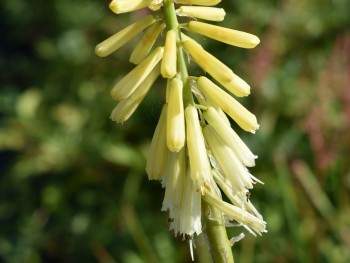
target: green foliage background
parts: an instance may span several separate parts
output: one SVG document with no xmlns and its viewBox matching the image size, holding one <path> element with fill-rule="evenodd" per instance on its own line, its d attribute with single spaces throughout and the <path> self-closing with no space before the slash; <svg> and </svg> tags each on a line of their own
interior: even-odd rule
<svg viewBox="0 0 350 263">
<path fill-rule="evenodd" d="M 133 45 L 129 45 L 106 59 L 97 58 L 94 54 L 95 45 L 137 19 L 143 13 L 115 15 L 108 10 L 108 1 L 88 0 L 55 0 L 47 1 L 3 0 L 0 9 L 0 188 L 0 262 L 21 263 L 97 262 L 101 263 L 176 262 L 190 262 L 188 245 L 168 231 L 167 213 L 160 211 L 164 192 L 158 182 L 148 182 L 144 170 L 147 150 L 158 118 L 164 95 L 164 83 L 157 84 L 131 119 L 121 126 L 110 122 L 109 115 L 115 104 L 108 95 L 113 83 L 133 67 L 127 60 Z M 350 262 L 350 80 L 350 1 L 340 0 L 279 1 L 275 0 L 224 1 L 220 4 L 227 12 L 226 19 L 221 25 L 253 33 L 260 37 L 261 43 L 255 50 L 243 50 L 202 38 L 203 45 L 252 85 L 252 96 L 239 100 L 257 115 L 261 127 L 255 136 L 239 132 L 259 158 L 251 172 L 265 182 L 265 186 L 257 185 L 250 197 L 266 219 L 269 233 L 255 239 L 248 235 L 233 247 L 236 262 L 244 263 L 257 262 Z M 229 229 L 231 236 L 239 233 L 237 229 Z"/>
</svg>

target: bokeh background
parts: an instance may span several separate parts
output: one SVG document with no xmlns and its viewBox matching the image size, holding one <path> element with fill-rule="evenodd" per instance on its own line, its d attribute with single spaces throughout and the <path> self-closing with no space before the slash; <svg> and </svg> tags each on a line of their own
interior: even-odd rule
<svg viewBox="0 0 350 263">
<path fill-rule="evenodd" d="M 94 56 L 94 45 L 146 14 L 142 11 L 134 14 L 115 15 L 107 9 L 109 1 L 93 0 L 53 0 L 49 1 L 1 0 L 0 13 L 0 262 L 13 263 L 57 263 L 96 262 L 100 263 L 179 262 L 190 262 L 188 244 L 168 231 L 167 213 L 160 211 L 164 192 L 158 182 L 148 181 L 144 169 L 148 149 L 164 98 L 164 83 L 158 81 L 132 118 L 122 125 L 117 125 L 108 118 L 115 104 L 108 95 L 114 82 L 133 67 L 127 60 L 137 40 L 106 59 Z M 251 198 L 268 223 L 268 233 L 257 238 L 248 235 L 233 247 L 236 263 L 265 262 L 350 262 L 350 0 L 284 0 L 223 1 L 220 5 L 226 9 L 227 16 L 221 25 L 253 33 L 260 37 L 262 43 L 253 50 L 244 50 L 202 38 L 202 44 L 248 82 L 252 88 L 251 96 L 239 100 L 257 115 L 261 127 L 255 136 L 238 131 L 250 147 L 260 157 L 251 172 L 266 184 L 254 187 Z M 229 229 L 230 237 L 242 230 Z M 199 69 L 194 69 L 194 74 L 201 74 Z"/>
</svg>

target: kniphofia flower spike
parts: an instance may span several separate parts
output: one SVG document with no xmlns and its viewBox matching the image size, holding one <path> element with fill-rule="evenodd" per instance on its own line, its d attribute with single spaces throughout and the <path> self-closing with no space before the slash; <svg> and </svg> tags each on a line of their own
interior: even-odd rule
<svg viewBox="0 0 350 263">
<path fill-rule="evenodd" d="M 237 101 L 235 97 L 250 95 L 250 86 L 221 61 L 207 51 L 197 42 L 188 36 L 188 32 L 201 35 L 233 46 L 251 49 L 260 43 L 259 37 L 240 31 L 209 24 L 198 20 L 213 21 L 223 21 L 226 12 L 220 7 L 214 7 L 222 0 L 113 0 L 108 7 L 117 14 L 148 8 L 149 14 L 157 9 L 157 13 L 148 15 L 127 27 L 96 46 L 96 55 L 103 57 L 108 56 L 128 43 L 138 35 L 144 34 L 131 54 L 130 61 L 137 66 L 114 85 L 111 92 L 112 98 L 119 102 L 112 112 L 111 119 L 117 122 L 124 122 L 132 115 L 156 81 L 159 75 L 166 79 L 166 99 L 151 143 L 146 166 L 146 171 L 150 180 L 160 180 L 166 191 L 162 207 L 162 211 L 168 211 L 171 219 L 170 229 L 177 235 L 192 237 L 201 234 L 204 229 L 203 224 L 210 228 L 210 220 L 227 221 L 236 221 L 254 235 L 266 232 L 266 223 L 246 195 L 259 180 L 250 173 L 247 167 L 254 166 L 257 156 L 253 154 L 231 126 L 226 114 L 244 130 L 254 134 L 259 127 L 256 117 Z M 203 76 L 189 76 L 187 66 L 190 59 L 204 70 Z M 212 218 L 202 212 L 202 204 L 216 214 L 219 218 Z M 223 200 L 222 194 L 226 195 L 231 204 Z M 184 20 L 180 27 L 179 20 Z M 205 72 L 211 76 L 204 76 Z"/>
</svg>

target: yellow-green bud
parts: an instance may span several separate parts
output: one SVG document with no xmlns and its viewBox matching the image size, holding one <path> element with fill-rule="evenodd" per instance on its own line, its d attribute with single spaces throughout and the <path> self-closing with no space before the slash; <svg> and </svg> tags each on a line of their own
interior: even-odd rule
<svg viewBox="0 0 350 263">
<path fill-rule="evenodd" d="M 208 108 L 209 107 L 214 108 L 219 114 L 222 120 L 230 127 L 231 127 L 231 125 L 230 121 L 224 111 L 214 102 L 212 100 L 210 97 L 203 98 L 197 97 L 198 100 L 200 104 Z"/>
<path fill-rule="evenodd" d="M 152 2 L 152 0 L 114 0 L 110 3 L 109 7 L 113 12 L 117 14 L 129 12 L 144 8 L 149 6 Z"/>
<path fill-rule="evenodd" d="M 255 132 L 259 127 L 255 116 L 251 113 L 236 100 L 231 96 L 220 88 L 207 78 L 202 76 L 197 79 L 197 84 L 200 90 L 204 93 L 205 97 L 209 97 L 225 112 L 243 129 L 249 132 L 255 133 Z"/>
<path fill-rule="evenodd" d="M 228 44 L 243 48 L 253 48 L 261 42 L 258 37 L 254 35 L 244 32 L 231 29 L 218 26 L 200 22 L 196 21 L 191 21 L 188 25 L 189 30 L 191 31 L 208 37 Z"/>
<path fill-rule="evenodd" d="M 172 152 L 177 152 L 182 149 L 185 143 L 185 121 L 184 117 L 183 94 L 183 85 L 182 81 L 178 78 L 172 78 L 169 89 L 169 95 L 167 115 L 167 143 L 168 149 Z"/>
<path fill-rule="evenodd" d="M 223 8 L 206 7 L 202 6 L 180 6 L 176 11 L 178 15 L 183 16 L 193 17 L 195 18 L 213 21 L 223 21 L 226 14 Z"/>
<path fill-rule="evenodd" d="M 164 53 L 161 66 L 161 73 L 164 78 L 173 78 L 175 75 L 177 71 L 177 55 L 176 36 L 176 32 L 173 30 L 169 30 L 166 35 L 166 39 L 164 49 Z"/>
<path fill-rule="evenodd" d="M 230 69 L 220 61 L 208 52 L 203 49 L 201 45 L 194 40 L 182 34 L 183 40 L 183 46 L 190 55 L 193 60 L 201 67 L 207 72 L 213 76 L 217 81 L 222 82 L 230 82 L 234 75 L 231 69 Z"/>
<path fill-rule="evenodd" d="M 101 57 L 105 57 L 112 53 L 118 49 L 123 46 L 136 36 L 138 34 L 148 27 L 153 24 L 156 20 L 153 16 L 150 15 L 132 24 L 110 37 L 96 46 L 95 50 L 95 54 Z"/>
<path fill-rule="evenodd" d="M 257 157 L 250 150 L 237 134 L 226 122 L 222 117 L 218 111 L 212 107 L 208 107 L 206 111 L 204 111 L 203 115 L 206 120 L 215 130 L 225 142 L 229 146 L 230 146 L 239 160 L 246 166 L 250 167 L 255 165 L 255 160 Z"/>
<path fill-rule="evenodd" d="M 165 25 L 164 23 L 159 22 L 154 24 L 146 31 L 146 32 L 142 38 L 134 49 L 131 55 L 129 60 L 131 63 L 138 64 L 144 60 L 153 46 L 159 35 L 162 30 L 164 29 Z"/>
<path fill-rule="evenodd" d="M 250 89 L 249 85 L 236 75 L 232 71 L 232 70 L 225 65 L 220 61 L 208 52 L 203 49 L 202 46 L 192 39 L 182 34 L 183 40 L 183 46 L 193 59 L 203 70 L 207 72 L 215 79 L 226 88 L 231 92 L 237 96 L 246 96 L 250 93 Z"/>
<path fill-rule="evenodd" d="M 158 64 L 136 90 L 127 98 L 119 102 L 117 106 L 113 109 L 111 116 L 111 119 L 116 122 L 121 123 L 125 122 L 135 111 L 146 95 L 154 83 L 157 78 L 160 74 L 160 65 L 158 62 Z"/>
<path fill-rule="evenodd" d="M 132 70 L 118 82 L 114 86 L 111 91 L 111 95 L 113 99 L 117 100 L 121 100 L 125 99 L 131 95 L 135 90 L 146 78 L 162 58 L 164 49 L 163 47 L 158 47 L 144 60 Z"/>
<path fill-rule="evenodd" d="M 162 109 L 162 111 L 151 142 L 150 149 L 147 160 L 146 166 L 146 170 L 149 180 L 160 180 L 163 175 L 165 168 L 167 160 L 168 150 L 166 144 L 166 125 L 167 105 L 165 104 Z"/>
</svg>

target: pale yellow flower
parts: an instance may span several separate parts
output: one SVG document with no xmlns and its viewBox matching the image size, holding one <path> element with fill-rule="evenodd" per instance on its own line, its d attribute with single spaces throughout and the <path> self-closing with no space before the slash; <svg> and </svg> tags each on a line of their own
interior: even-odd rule
<svg viewBox="0 0 350 263">
<path fill-rule="evenodd" d="M 223 8 L 219 8 L 200 6 L 180 6 L 176 11 L 179 16 L 186 16 L 201 19 L 213 21 L 223 21 L 226 14 Z"/>
<path fill-rule="evenodd" d="M 150 149 L 147 160 L 146 166 L 146 170 L 149 180 L 160 180 L 163 175 L 165 168 L 167 160 L 168 150 L 166 144 L 166 125 L 167 105 L 165 104 L 162 109 L 162 111 L 151 142 Z"/>
<path fill-rule="evenodd" d="M 207 72 L 215 79 L 226 88 L 231 92 L 237 96 L 247 96 L 250 92 L 250 86 L 239 77 L 233 73 L 233 71 L 212 55 L 208 52 L 203 49 L 202 46 L 192 39 L 182 34 L 183 40 L 183 46 L 188 53 L 189 53 L 191 57 L 203 70 Z"/>
<path fill-rule="evenodd" d="M 225 142 L 229 146 L 230 146 L 239 160 L 246 166 L 250 167 L 255 165 L 255 160 L 257 156 L 253 154 L 250 150 L 237 134 L 227 123 L 222 117 L 218 111 L 212 107 L 208 107 L 207 111 L 204 111 L 203 115 L 205 119 L 215 130 Z"/>
<path fill-rule="evenodd" d="M 240 192 L 247 188 L 248 189 L 253 188 L 253 181 L 246 167 L 240 162 L 235 154 L 231 148 L 226 144 L 222 140 L 218 135 L 213 128 L 207 125 L 203 129 L 203 133 L 206 140 L 212 152 L 222 171 L 226 178 L 230 181 L 232 186 L 232 190 L 236 192 Z"/>
<path fill-rule="evenodd" d="M 205 201 L 206 202 L 215 207 L 221 211 L 229 218 L 243 224 L 251 229 L 255 232 L 260 235 L 265 232 L 267 232 L 266 229 L 266 222 L 242 209 L 226 202 L 225 202 L 217 197 L 211 193 L 208 193 L 202 197 Z"/>
<path fill-rule="evenodd" d="M 135 111 L 146 95 L 160 74 L 160 64 L 158 64 L 147 77 L 133 93 L 127 98 L 119 102 L 117 106 L 113 110 L 111 115 L 111 119 L 116 122 L 121 123 L 125 122 Z"/>
<path fill-rule="evenodd" d="M 173 78 L 177 72 L 177 47 L 176 32 L 173 30 L 169 30 L 166 35 L 166 39 L 164 49 L 164 53 L 161 66 L 161 73 L 164 78 Z"/>
<path fill-rule="evenodd" d="M 210 166 L 206 151 L 204 138 L 202 133 L 201 128 L 199 121 L 197 109 L 194 106 L 190 105 L 185 108 L 186 132 L 186 137 L 188 152 L 189 159 L 192 179 L 196 187 L 200 191 L 204 191 L 204 185 L 209 182 L 210 172 Z"/>
<path fill-rule="evenodd" d="M 213 102 L 211 98 L 209 97 L 204 98 L 204 95 L 203 98 L 201 98 L 197 97 L 197 98 L 201 105 L 202 105 L 208 108 L 210 107 L 215 109 L 219 114 L 221 118 L 226 124 L 227 126 L 231 127 L 231 124 L 229 119 L 223 110 L 214 102 Z M 194 87 L 198 89 L 198 88 L 194 86 Z"/>
<path fill-rule="evenodd" d="M 110 3 L 109 7 L 113 12 L 118 14 L 123 13 L 134 11 L 140 9 L 147 7 L 151 4 L 153 0 L 114 0 Z"/>
<path fill-rule="evenodd" d="M 192 179 L 190 179 L 194 177 L 191 174 L 190 176 L 191 170 L 188 168 L 185 180 L 185 186 L 182 205 L 180 227 L 179 232 L 182 234 L 186 234 L 192 236 L 195 234 L 199 235 L 202 231 L 201 216 L 202 211 L 201 210 L 201 194 L 198 190 Z"/>
<path fill-rule="evenodd" d="M 178 152 L 169 152 L 168 155 L 167 162 L 162 179 L 162 186 L 165 187 L 165 194 L 162 207 L 162 211 L 169 211 L 169 218 L 171 218 L 175 224 L 174 231 L 176 233 L 179 231 L 180 227 L 181 212 L 183 197 L 185 190 L 186 163 L 185 159 L 186 155 L 185 148 Z"/>
<path fill-rule="evenodd" d="M 236 100 L 231 96 L 220 88 L 207 78 L 202 76 L 198 78 L 196 82 L 200 90 L 204 93 L 205 97 L 209 97 L 225 112 L 243 129 L 249 132 L 255 133 L 259 126 L 257 122 L 256 117 L 245 108 Z"/>
<path fill-rule="evenodd" d="M 158 47 L 144 60 L 132 70 L 118 82 L 114 86 L 111 91 L 111 95 L 113 99 L 118 100 L 122 100 L 128 98 L 136 89 L 147 77 L 161 59 L 163 55 L 164 49 L 163 47 Z"/>
<path fill-rule="evenodd" d="M 189 169 L 187 169 L 186 160 L 186 151 L 184 148 L 177 153 L 173 153 L 169 152 L 167 163 L 162 180 L 162 186 L 165 187 L 165 194 L 162 207 L 162 211 L 169 211 L 169 218 L 171 219 L 170 230 L 174 231 L 175 235 L 187 235 L 192 237 L 195 234 L 199 235 L 202 231 L 201 218 L 201 194 L 195 187 L 191 178 Z"/>
<path fill-rule="evenodd" d="M 164 28 L 166 24 L 159 22 L 154 24 L 149 28 L 147 30 L 140 41 L 139 41 L 137 45 L 134 49 L 131 55 L 129 60 L 131 63 L 138 64 L 144 60 L 152 48 L 160 33 Z"/>
<path fill-rule="evenodd" d="M 216 5 L 222 1 L 220 0 L 175 0 L 176 3 L 183 4 L 199 5 L 206 6 L 212 6 Z"/>
<path fill-rule="evenodd" d="M 187 28 L 191 31 L 208 37 L 228 44 L 243 48 L 253 48 L 261 42 L 258 37 L 254 35 L 244 32 L 231 29 L 218 26 L 200 22 L 196 21 L 190 21 Z"/>
<path fill-rule="evenodd" d="M 150 15 L 132 24 L 110 37 L 96 46 L 95 50 L 95 54 L 101 57 L 105 57 L 109 55 L 118 49 L 123 46 L 136 36 L 136 35 L 140 33 L 145 29 L 154 23 L 157 20 L 152 16 Z"/>
<path fill-rule="evenodd" d="M 220 61 L 208 52 L 203 49 L 201 45 L 194 40 L 188 37 L 184 34 L 182 34 L 182 38 L 183 42 L 182 44 L 185 49 L 190 55 L 193 60 L 201 67 L 207 72 L 213 76 L 217 81 L 222 82 L 229 82 L 234 76 L 232 70 L 225 65 Z"/>
<path fill-rule="evenodd" d="M 241 192 L 236 192 L 235 194 L 232 190 L 232 186 L 231 182 L 220 173 L 221 172 L 213 168 L 212 173 L 212 174 L 216 183 L 217 183 L 220 188 L 225 194 L 232 204 L 254 215 L 260 219 L 264 219 L 251 202 L 249 198 L 247 197 L 249 192 L 248 190 L 245 190 Z"/>
<path fill-rule="evenodd" d="M 168 99 L 167 122 L 167 143 L 168 149 L 172 152 L 177 152 L 182 149 L 185 143 L 185 121 L 184 116 L 183 93 L 183 85 L 182 81 L 178 78 L 173 78 L 170 82 Z"/>
</svg>

